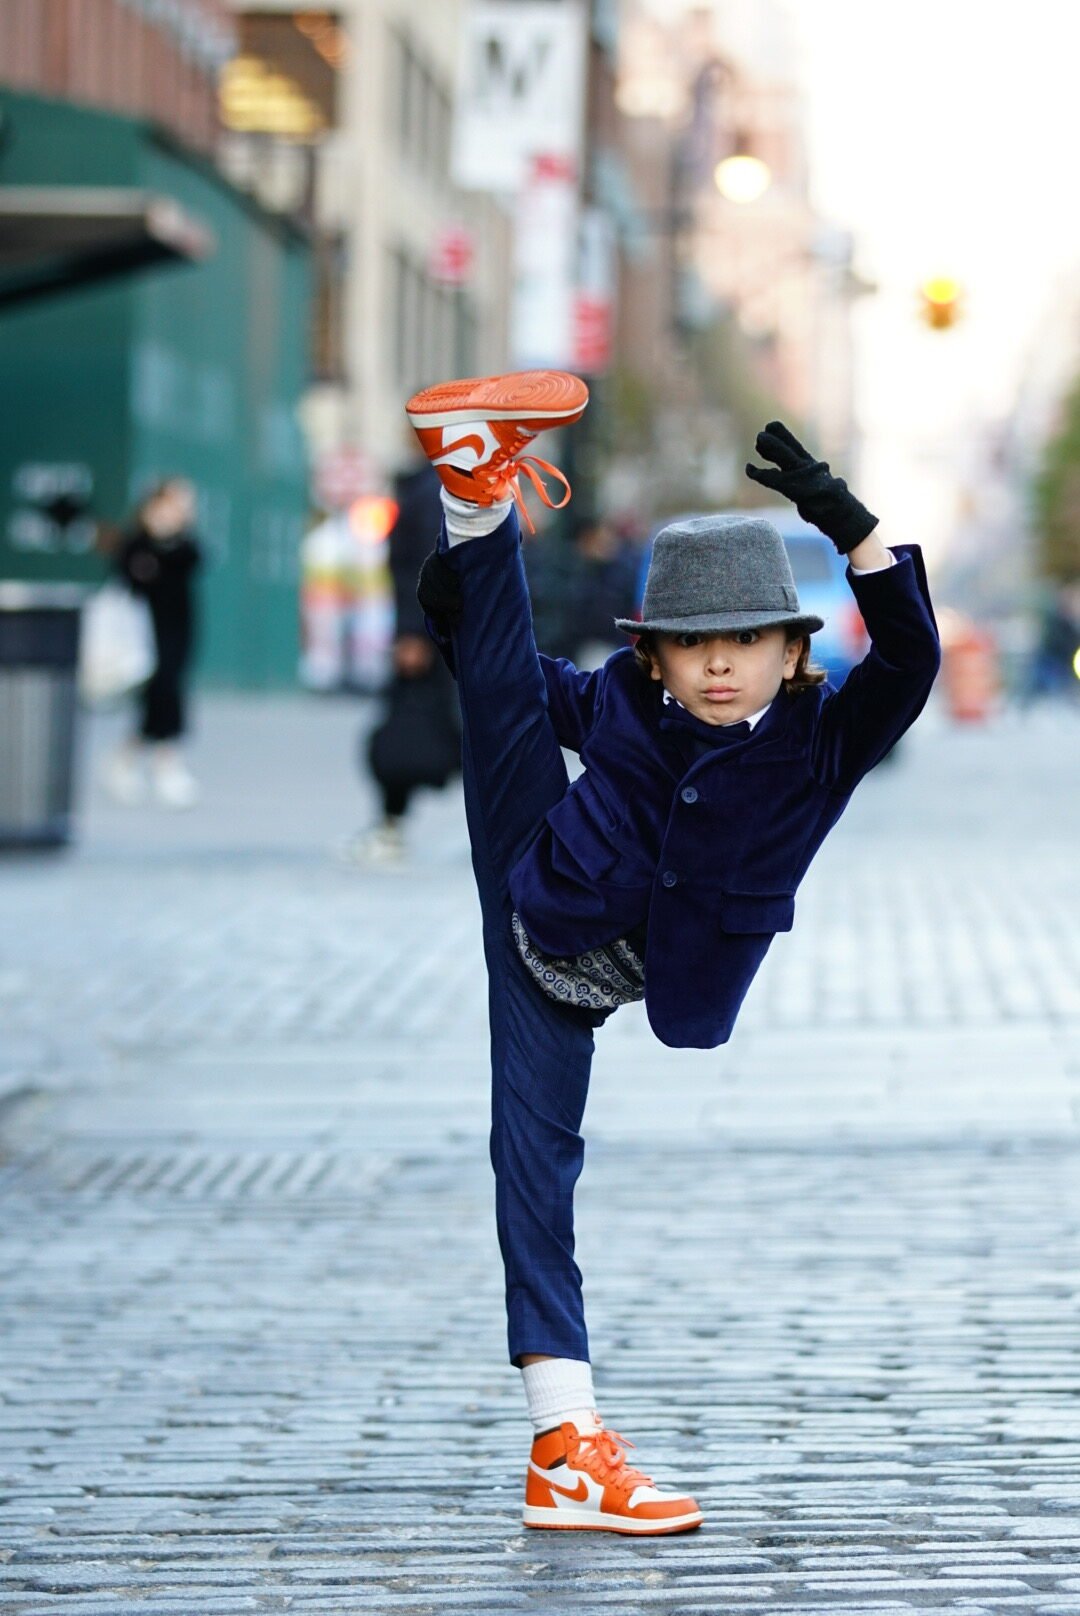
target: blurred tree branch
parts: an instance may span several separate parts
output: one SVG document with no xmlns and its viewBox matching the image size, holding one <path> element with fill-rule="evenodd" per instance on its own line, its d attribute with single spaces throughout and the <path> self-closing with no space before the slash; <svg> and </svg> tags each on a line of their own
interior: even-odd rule
<svg viewBox="0 0 1080 1616">
<path fill-rule="evenodd" d="M 1064 403 L 1060 425 L 1045 447 L 1042 464 L 1035 481 L 1034 496 L 1038 542 L 1039 571 L 1045 576 L 1064 583 L 1080 577 L 1080 378 L 1076 379 Z"/>
</svg>

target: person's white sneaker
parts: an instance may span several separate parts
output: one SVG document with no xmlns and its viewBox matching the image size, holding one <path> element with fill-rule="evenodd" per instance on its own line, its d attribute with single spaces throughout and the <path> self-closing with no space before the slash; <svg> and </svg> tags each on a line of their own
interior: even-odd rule
<svg viewBox="0 0 1080 1616">
<path fill-rule="evenodd" d="M 194 807 L 200 798 L 198 784 L 181 757 L 170 751 L 167 755 L 154 757 L 152 767 L 152 776 L 155 798 L 162 806 L 175 810 L 185 810 Z"/>
<path fill-rule="evenodd" d="M 337 845 L 336 853 L 340 861 L 351 866 L 360 867 L 390 869 L 400 868 L 406 863 L 406 847 L 403 829 L 399 822 L 386 821 L 369 830 L 347 838 Z"/>
<path fill-rule="evenodd" d="M 145 801 L 147 785 L 143 757 L 141 749 L 129 743 L 120 747 L 107 761 L 104 776 L 104 785 L 109 796 L 118 805 L 128 807 L 138 806 Z"/>
</svg>

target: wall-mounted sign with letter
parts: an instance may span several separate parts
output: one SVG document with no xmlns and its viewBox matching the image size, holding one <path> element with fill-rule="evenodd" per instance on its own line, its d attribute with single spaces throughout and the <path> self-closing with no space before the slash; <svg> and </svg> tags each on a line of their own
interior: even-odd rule
<svg viewBox="0 0 1080 1616">
<path fill-rule="evenodd" d="M 531 158 L 541 153 L 580 163 L 583 127 L 586 47 L 585 9 L 579 0 L 473 0 L 465 13 L 452 156 L 452 176 L 458 187 L 511 193 L 519 190 L 528 177 Z"/>
</svg>

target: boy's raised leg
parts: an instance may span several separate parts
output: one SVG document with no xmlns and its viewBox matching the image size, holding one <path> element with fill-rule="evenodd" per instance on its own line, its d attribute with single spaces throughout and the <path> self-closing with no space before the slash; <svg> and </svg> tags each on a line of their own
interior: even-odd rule
<svg viewBox="0 0 1080 1616">
<path fill-rule="evenodd" d="M 463 728 L 463 777 L 474 870 L 481 903 L 489 989 L 492 1067 L 491 1157 L 495 1173 L 497 1228 L 505 1265 L 510 1357 L 534 1352 L 587 1361 L 588 1346 L 573 1235 L 573 1190 L 583 1162 L 582 1122 L 593 1050 L 593 1031 L 587 1017 L 545 999 L 521 968 L 512 937 L 509 874 L 568 785 L 565 763 L 548 714 L 546 688 L 536 650 L 516 512 L 508 502 L 516 495 L 522 455 L 540 429 L 578 419 L 588 398 L 584 384 L 558 372 L 443 384 L 413 397 L 406 409 L 450 496 L 452 535 L 444 525 L 438 547 L 456 573 L 461 589 L 461 618 L 452 636 Z M 469 508 L 478 513 L 479 535 L 467 539 Z M 552 476 L 556 470 L 530 457 Z"/>
</svg>

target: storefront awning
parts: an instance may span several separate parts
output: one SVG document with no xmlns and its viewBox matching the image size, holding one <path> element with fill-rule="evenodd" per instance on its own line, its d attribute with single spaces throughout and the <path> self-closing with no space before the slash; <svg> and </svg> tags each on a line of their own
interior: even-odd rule
<svg viewBox="0 0 1080 1616">
<path fill-rule="evenodd" d="M 216 245 L 211 232 L 171 198 L 130 188 L 0 186 L 0 309 L 127 274 L 166 261 L 197 261 L 210 255 Z"/>
</svg>

